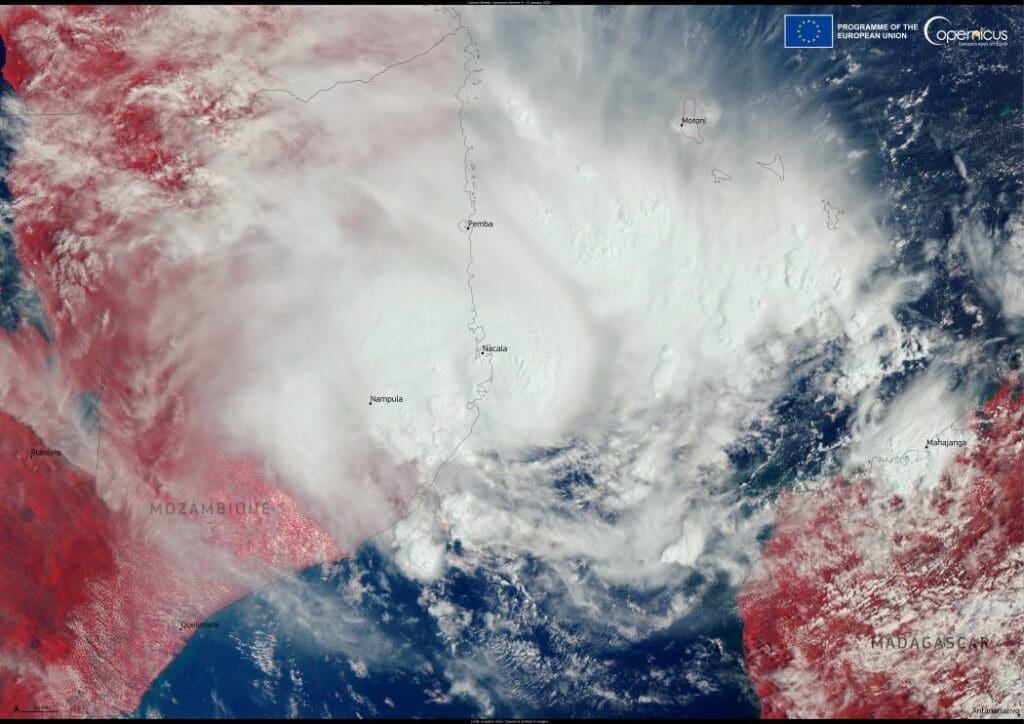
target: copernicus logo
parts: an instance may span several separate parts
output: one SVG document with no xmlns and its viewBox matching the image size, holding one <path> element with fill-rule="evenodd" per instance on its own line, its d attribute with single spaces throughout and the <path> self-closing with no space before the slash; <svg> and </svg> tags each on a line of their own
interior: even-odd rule
<svg viewBox="0 0 1024 724">
<path fill-rule="evenodd" d="M 943 16 L 933 16 L 926 21 L 923 28 L 924 37 L 931 44 L 937 46 L 959 45 L 968 46 L 1008 46 L 1008 33 L 1006 29 L 997 30 L 989 28 L 975 28 L 971 29 L 953 28 L 950 20 Z"/>
</svg>

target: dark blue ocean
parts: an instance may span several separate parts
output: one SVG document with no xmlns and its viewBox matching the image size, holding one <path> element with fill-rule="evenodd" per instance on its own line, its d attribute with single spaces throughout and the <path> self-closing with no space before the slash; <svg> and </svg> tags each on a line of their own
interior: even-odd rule
<svg viewBox="0 0 1024 724">
<path fill-rule="evenodd" d="M 574 619 L 561 591 L 546 589 L 542 562 L 532 562 L 537 574 L 510 586 L 500 564 L 471 576 L 453 569 L 441 586 L 445 596 L 472 615 L 457 635 L 445 635 L 420 603 L 424 588 L 406 579 L 369 544 L 351 562 L 307 571 L 274 587 L 332 600 L 354 640 L 368 639 L 385 655 L 325 653 L 300 626 L 282 626 L 265 591 L 245 598 L 217 614 L 218 630 L 199 632 L 145 695 L 137 716 L 239 716 L 586 717 L 599 716 L 756 718 L 759 708 L 742 666 L 741 623 L 735 612 L 734 591 L 723 581 L 701 588 L 707 592 L 697 613 L 638 643 L 624 644 L 602 629 L 587 630 L 585 615 Z M 745 106 L 771 88 L 771 104 L 798 113 L 823 109 L 856 146 L 874 150 L 857 180 L 877 188 L 886 202 L 880 223 L 905 244 L 890 268 L 877 273 L 929 271 L 930 286 L 918 300 L 897 311 L 906 326 L 944 325 L 960 337 L 992 340 L 990 373 L 1020 365 L 1020 337 L 1006 328 L 996 301 L 971 278 L 970 265 L 929 262 L 922 248 L 930 240 L 948 246 L 958 222 L 968 215 L 980 221 L 997 241 L 1007 237 L 1006 224 L 1021 202 L 1021 178 L 1002 162 L 1022 154 L 1020 43 L 1016 48 L 1017 62 L 966 72 L 969 51 L 942 51 L 913 36 L 908 42 L 844 42 L 831 51 L 797 52 L 782 48 L 782 8 L 727 7 L 714 9 L 658 8 L 648 11 L 652 37 L 661 40 L 699 20 L 710 32 L 707 47 L 735 68 L 733 82 L 721 90 L 721 103 Z M 753 429 L 729 451 L 738 492 L 756 502 L 798 477 L 814 475 L 829 465 L 849 426 L 848 401 L 818 394 L 812 382 L 844 352 L 841 339 L 797 364 L 787 393 L 774 402 L 772 424 Z M 980 25 L 1005 26 L 1021 38 L 1020 8 L 821 7 L 793 11 L 835 13 L 835 22 L 919 23 L 936 13 Z M 894 97 L 919 96 L 928 88 L 920 114 L 927 121 L 916 137 L 884 111 Z M 928 367 L 919 359 L 890 375 L 882 385 L 893 395 Z M 273 635 L 271 674 L 255 663 L 250 642 Z M 516 639 L 529 641 L 542 661 L 519 662 L 515 654 Z M 576 478 L 551 481 L 567 494 L 587 482 L 584 470 Z M 955 170 L 954 153 L 976 172 L 970 188 Z M 454 660 L 470 682 L 469 688 L 452 685 L 451 668 Z M 354 577 L 365 592 L 357 604 L 347 592 Z M 849 76 L 844 53 L 854 53 L 861 68 Z M 594 692 L 595 687 L 627 695 L 617 703 Z M 886 150 L 907 144 L 897 166 Z M 512 624 L 513 636 L 493 624 L 502 619 Z M 810 99 L 794 89 L 817 87 Z M 652 690 L 661 695 L 645 701 L 638 695 Z"/>
<path fill-rule="evenodd" d="M 405 576 L 369 542 L 351 560 L 305 570 L 245 597 L 207 620 L 218 627 L 195 632 L 182 653 L 154 681 L 133 717 L 580 717 L 751 718 L 760 710 L 744 669 L 735 591 L 725 580 L 694 578 L 675 591 L 611 590 L 607 593 L 644 609 L 662 610 L 673 593 L 700 595 L 700 605 L 670 626 L 631 641 L 579 611 L 540 560 L 518 561 L 513 573 L 507 561 L 495 559 L 482 566 L 450 567 L 444 579 L 425 586 Z M 733 68 L 734 74 L 718 95 L 723 106 L 754 108 L 758 102 L 795 114 L 824 111 L 851 143 L 870 152 L 854 181 L 877 189 L 882 203 L 879 222 L 901 249 L 878 274 L 927 272 L 927 289 L 896 313 L 905 326 L 942 326 L 959 339 L 988 341 L 989 358 L 959 372 L 965 379 L 1021 367 L 1021 335 L 1007 326 L 996 299 L 975 277 L 952 238 L 966 218 L 980 225 L 996 244 L 1009 242 L 1009 222 L 1021 207 L 1022 109 L 1021 42 L 1024 32 L 1020 7 L 804 7 L 797 9 L 734 6 L 717 8 L 649 8 L 650 42 L 636 44 L 644 62 L 665 55 L 668 39 L 698 22 L 705 27 L 708 62 Z M 840 338 L 796 363 L 786 392 L 771 404 L 772 421 L 756 423 L 728 451 L 736 494 L 756 506 L 796 478 L 813 476 L 829 468 L 850 427 L 851 401 L 819 393 L 813 382 L 842 356 L 845 342 Z M 967 49 L 939 49 L 915 37 L 903 42 L 838 42 L 833 50 L 795 51 L 783 48 L 784 12 L 833 12 L 836 23 L 920 23 L 936 13 L 956 18 L 964 25 L 1008 27 L 1014 40 L 1006 63 L 977 64 Z M 0 328 L 11 332 L 22 319 L 42 325 L 31 292 L 20 282 L 14 237 L 0 229 Z M 928 368 L 929 361 L 915 359 L 883 380 L 883 393 L 894 395 Z M 924 96 L 916 111 L 925 124 L 917 130 L 893 120 L 891 99 Z M 8 117 L 0 137 L 0 164 L 4 169 L 15 151 L 20 119 Z M 456 606 L 458 625 L 445 630 L 427 608 L 440 599 Z M 550 481 L 566 497 L 589 482 L 587 470 Z M 954 157 L 973 170 L 970 184 L 958 173 Z M 0 181 L 0 199 L 10 219 L 8 187 Z M 854 54 L 860 69 L 850 75 L 846 54 Z M 458 561 L 461 546 L 454 540 L 448 554 Z M 898 163 L 888 152 L 902 147 Z"/>
<path fill-rule="evenodd" d="M 446 635 L 420 602 L 422 587 L 404 578 L 372 546 L 365 546 L 352 561 L 307 571 L 279 585 L 305 601 L 317 601 L 315 619 L 321 626 L 345 628 L 341 637 L 326 636 L 346 650 L 325 652 L 320 632 L 281 617 L 273 589 L 258 592 L 219 612 L 211 621 L 221 627 L 199 631 L 146 694 L 136 716 L 367 717 L 585 717 L 617 715 L 625 705 L 637 716 L 754 717 L 758 711 L 737 659 L 709 686 L 698 679 L 685 680 L 690 656 L 700 656 L 704 673 L 717 674 L 706 660 L 719 649 L 705 645 L 712 638 L 729 651 L 740 651 L 740 623 L 731 610 L 731 593 L 725 585 L 713 586 L 700 612 L 639 643 L 625 646 L 606 630 L 588 625 L 586 615 L 567 616 L 560 593 L 537 589 L 519 588 L 498 567 L 471 577 L 459 572 L 451 573 L 440 587 L 446 600 L 473 614 L 459 635 Z M 664 689 L 672 700 L 655 703 L 634 700 L 617 705 L 586 693 L 595 682 L 612 691 Z M 463 694 L 452 680 L 452 672 L 463 672 L 477 690 Z M 516 642 L 529 642 L 536 654 L 525 661 L 516 657 Z M 534 581 L 545 580 L 540 562 L 530 560 L 525 574 L 533 565 Z M 494 630 L 493 617 L 510 624 L 514 632 Z M 584 673 L 582 681 L 564 676 L 568 668 Z M 358 581 L 362 594 L 353 596 L 351 582 Z"/>
</svg>

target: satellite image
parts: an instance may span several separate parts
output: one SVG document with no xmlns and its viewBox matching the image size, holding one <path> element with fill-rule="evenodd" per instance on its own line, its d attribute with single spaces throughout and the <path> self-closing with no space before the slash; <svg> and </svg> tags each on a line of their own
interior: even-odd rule
<svg viewBox="0 0 1024 724">
<path fill-rule="evenodd" d="M 591 719 L 922 718 L 1021 719 L 1024 702 L 1024 5 L 465 5 L 441 6 L 2 5 L 0 13 L 0 719 L 297 718 Z"/>
</svg>

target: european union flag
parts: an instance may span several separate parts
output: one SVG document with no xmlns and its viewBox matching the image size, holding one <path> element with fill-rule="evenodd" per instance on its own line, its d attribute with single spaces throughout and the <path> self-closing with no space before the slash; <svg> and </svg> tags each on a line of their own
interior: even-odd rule
<svg viewBox="0 0 1024 724">
<path fill-rule="evenodd" d="M 785 28 L 785 48 L 833 48 L 833 15 L 821 15 L 817 14 L 805 15 L 794 15 L 788 14 L 784 16 Z"/>
</svg>

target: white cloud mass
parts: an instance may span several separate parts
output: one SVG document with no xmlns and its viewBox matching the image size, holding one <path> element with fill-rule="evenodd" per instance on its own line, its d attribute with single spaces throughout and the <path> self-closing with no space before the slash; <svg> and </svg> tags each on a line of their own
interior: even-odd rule
<svg viewBox="0 0 1024 724">
<path fill-rule="evenodd" d="M 132 493 L 151 483 L 176 494 L 196 486 L 197 470 L 162 477 L 118 445 L 166 414 L 188 422 L 188 435 L 252 460 L 347 552 L 372 538 L 407 577 L 427 586 L 451 569 L 539 561 L 569 602 L 631 639 L 664 627 L 688 612 L 696 600 L 680 590 L 693 573 L 741 584 L 773 519 L 769 498 L 737 491 L 736 447 L 783 445 L 792 432 L 772 405 L 801 377 L 810 399 L 830 398 L 851 411 L 850 433 L 831 462 L 850 475 L 872 468 L 896 492 L 934 481 L 951 453 L 922 452 L 912 466 L 885 465 L 969 412 L 974 390 L 954 386 L 952 368 L 937 366 L 892 399 L 882 382 L 909 361 L 980 354 L 971 344 L 898 321 L 894 310 L 917 297 L 928 280 L 894 265 L 897 247 L 880 222 L 878 193 L 860 174 L 860 156 L 821 105 L 774 105 L 763 78 L 736 79 L 728 52 L 710 46 L 699 13 L 659 26 L 644 8 L 473 6 L 458 9 L 301 7 L 278 11 L 274 36 L 239 31 L 239 17 L 259 20 L 256 10 L 178 7 L 155 13 L 125 46 L 137 58 L 220 48 L 209 66 L 139 90 L 132 100 L 160 107 L 163 139 L 181 151 L 188 190 L 174 202 L 128 174 L 110 176 L 103 210 L 134 223 L 131 240 L 115 248 L 69 233 L 61 282 L 66 305 L 88 298 L 93 276 L 118 268 L 127 292 L 153 302 L 142 326 L 147 353 L 132 383 L 146 402 L 112 414 L 120 398 L 107 394 L 102 445 L 72 424 L 71 395 L 31 397 L 40 388 L 12 351 L 0 350 L 0 387 L 22 390 L 7 401 L 47 439 L 64 439 L 71 462 L 97 472 L 98 492 L 113 510 L 129 510 Z M 70 139 L 107 132 L 85 117 L 31 120 L 19 151 L 70 189 L 97 172 L 97 161 Z M 1018 328 L 1022 314 L 1020 234 L 997 248 L 967 227 L 960 236 L 967 260 Z M 168 551 L 245 579 L 252 571 L 149 518 L 137 518 Z M 620 585 L 639 591 L 678 590 L 667 604 L 627 607 L 614 597 Z M 298 598 L 274 601 L 308 621 L 333 608 Z M 684 106 L 709 118 L 698 134 L 679 127 Z M 453 686 L 489 706 L 488 694 L 466 677 Z M 823 200 L 844 211 L 836 229 L 827 226 Z M 435 599 L 431 611 L 452 613 L 451 604 Z M 378 659 L 359 646 L 366 668 Z"/>
</svg>

